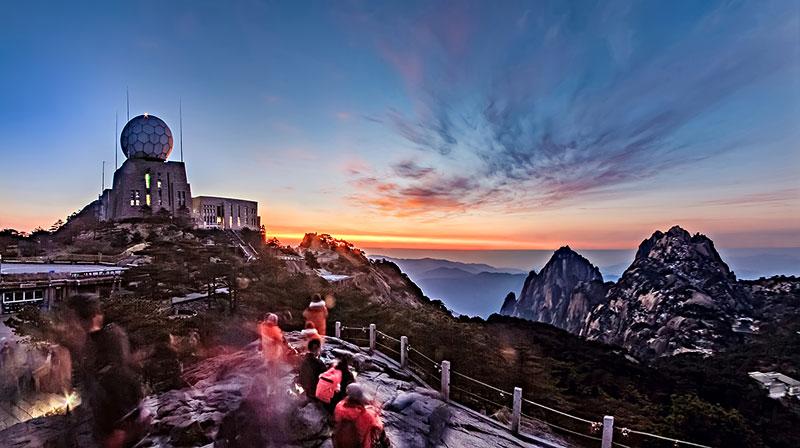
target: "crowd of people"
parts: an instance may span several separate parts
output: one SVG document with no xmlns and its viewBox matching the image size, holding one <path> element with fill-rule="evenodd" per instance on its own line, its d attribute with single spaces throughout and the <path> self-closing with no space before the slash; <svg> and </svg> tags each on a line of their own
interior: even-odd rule
<svg viewBox="0 0 800 448">
<path fill-rule="evenodd" d="M 127 335 L 120 326 L 105 321 L 100 301 L 91 296 L 75 296 L 68 300 L 63 321 L 54 329 L 59 344 L 36 346 L 0 340 L 0 398 L 13 402 L 27 391 L 63 393 L 72 390 L 72 384 L 79 384 L 82 403 L 93 415 L 94 432 L 99 445 L 105 448 L 120 448 L 132 446 L 147 432 L 147 417 L 140 407 L 144 392 L 135 357 L 132 353 Z M 390 445 L 381 420 L 380 406 L 371 399 L 368 389 L 358 383 L 346 356 L 341 356 L 328 364 L 321 358 L 327 330 L 328 306 L 324 298 L 317 293 L 310 301 L 303 314 L 305 325 L 300 334 L 305 342 L 305 353 L 299 353 L 286 342 L 277 313 L 268 313 L 259 324 L 260 348 L 266 367 L 265 388 L 269 394 L 283 391 L 269 389 L 280 383 L 275 380 L 288 374 L 291 364 L 297 364 L 299 384 L 307 401 L 328 414 L 333 425 L 333 444 L 335 448 L 385 448 Z"/>
<path fill-rule="evenodd" d="M 311 300 L 303 315 L 306 322 L 305 327 L 301 334 L 306 342 L 306 351 L 299 366 L 298 382 L 309 402 L 316 403 L 332 415 L 334 426 L 333 443 L 335 448 L 384 448 L 390 446 L 380 414 L 380 408 L 369 396 L 367 389 L 357 382 L 346 357 L 340 357 L 327 366 L 320 357 L 327 327 L 328 308 L 322 296 L 317 294 Z M 260 326 L 262 352 L 268 365 L 275 365 L 286 352 L 287 345 L 280 328 L 277 315 L 269 313 Z"/>
</svg>

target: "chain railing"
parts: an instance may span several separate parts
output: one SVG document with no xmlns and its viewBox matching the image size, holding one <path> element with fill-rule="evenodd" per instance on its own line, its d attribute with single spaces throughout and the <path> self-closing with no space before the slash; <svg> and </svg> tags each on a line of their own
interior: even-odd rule
<svg viewBox="0 0 800 448">
<path fill-rule="evenodd" d="M 534 433 L 536 424 L 545 425 L 557 431 L 595 443 L 600 442 L 602 448 L 622 447 L 631 448 L 628 444 L 631 435 L 671 443 L 673 447 L 712 448 L 708 446 L 623 427 L 614 428 L 614 416 L 604 416 L 602 420 L 591 420 L 568 413 L 523 397 L 522 389 L 518 387 L 510 392 L 451 369 L 450 362 L 446 360 L 438 361 L 411 346 L 406 336 L 398 338 L 377 330 L 375 323 L 365 327 L 347 327 L 336 321 L 335 326 L 335 336 L 340 339 L 368 344 L 359 346 L 381 354 L 397 362 L 402 369 L 408 370 L 419 377 L 427 384 L 441 383 L 440 392 L 444 401 L 453 401 L 473 411 L 492 418 L 499 423 L 508 425 L 513 434 L 529 434 Z M 619 434 L 618 440 L 614 440 L 615 432 Z M 620 436 L 625 443 L 619 443 Z"/>
</svg>

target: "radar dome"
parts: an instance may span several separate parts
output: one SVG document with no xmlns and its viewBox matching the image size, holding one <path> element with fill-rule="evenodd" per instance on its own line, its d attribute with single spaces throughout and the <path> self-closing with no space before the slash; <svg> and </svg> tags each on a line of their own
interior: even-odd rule
<svg viewBox="0 0 800 448">
<path fill-rule="evenodd" d="M 171 130 L 164 121 L 157 117 L 149 114 L 145 114 L 133 118 L 126 124 L 122 131 L 120 138 L 121 147 L 123 152 L 127 158 L 134 158 L 166 161 L 173 148 L 173 136 Z"/>
</svg>

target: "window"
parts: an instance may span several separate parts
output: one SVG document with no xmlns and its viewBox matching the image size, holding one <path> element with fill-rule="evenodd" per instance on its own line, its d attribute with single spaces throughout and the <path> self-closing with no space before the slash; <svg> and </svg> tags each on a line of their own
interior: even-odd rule
<svg viewBox="0 0 800 448">
<path fill-rule="evenodd" d="M 163 205 L 162 184 L 161 180 L 160 179 L 160 175 L 159 173 L 159 178 L 157 181 L 157 187 L 158 205 L 161 206 Z"/>
<path fill-rule="evenodd" d="M 140 202 L 140 194 L 139 190 L 131 190 L 130 195 L 130 206 L 137 206 L 141 205 Z"/>
<path fill-rule="evenodd" d="M 216 224 L 216 210 L 215 206 L 211 205 L 203 205 L 202 211 L 203 215 L 203 220 L 206 225 L 212 226 Z"/>
<path fill-rule="evenodd" d="M 145 177 L 144 175 L 145 181 L 145 186 L 146 190 L 150 190 L 151 182 L 151 177 L 150 173 L 145 173 Z"/>
<path fill-rule="evenodd" d="M 151 206 L 151 196 L 148 192 L 145 196 L 147 206 Z"/>
<path fill-rule="evenodd" d="M 44 290 L 28 290 L 24 291 L 6 292 L 2 294 L 2 299 L 3 303 L 17 303 L 21 302 L 43 300 L 44 298 Z"/>
<path fill-rule="evenodd" d="M 185 191 L 178 191 L 177 194 L 177 198 L 178 206 L 181 207 L 185 207 L 186 205 L 186 196 Z"/>
</svg>

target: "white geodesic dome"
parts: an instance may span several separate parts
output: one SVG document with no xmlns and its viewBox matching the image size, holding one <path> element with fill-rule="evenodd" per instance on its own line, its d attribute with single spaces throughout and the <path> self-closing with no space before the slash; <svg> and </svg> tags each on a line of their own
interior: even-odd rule
<svg viewBox="0 0 800 448">
<path fill-rule="evenodd" d="M 173 148 L 173 136 L 171 131 L 165 122 L 156 116 L 146 114 L 132 118 L 125 126 L 122 131 L 120 138 L 121 147 L 123 152 L 127 158 L 138 158 L 158 160 L 166 161 Z"/>
</svg>

